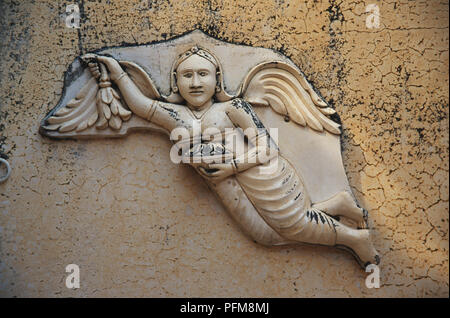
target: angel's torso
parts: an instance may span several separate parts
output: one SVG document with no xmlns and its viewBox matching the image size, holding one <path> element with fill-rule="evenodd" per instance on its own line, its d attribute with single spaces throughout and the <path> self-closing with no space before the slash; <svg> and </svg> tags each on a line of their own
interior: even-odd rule
<svg viewBox="0 0 450 318">
<path fill-rule="evenodd" d="M 229 203 L 249 200 L 264 220 L 279 233 L 295 233 L 303 226 L 304 221 L 301 217 L 311 204 L 300 176 L 288 161 L 279 155 L 275 163 L 268 162 L 259 166 L 255 166 L 228 178 L 220 181 L 207 180 L 227 207 L 232 215 L 237 219 L 243 219 L 242 212 L 238 206 L 233 206 Z M 207 129 L 214 128 L 223 133 L 226 129 L 239 127 L 244 130 L 251 128 L 267 132 L 249 104 L 239 98 L 227 102 L 214 104 L 200 116 L 197 116 L 185 106 L 165 103 L 160 103 L 152 118 L 152 122 L 160 125 L 169 131 L 178 128 L 184 128 L 190 132 L 190 138 L 196 134 L 195 128 L 205 134 Z M 226 186 L 233 183 L 232 179 L 236 179 L 238 186 Z"/>
<path fill-rule="evenodd" d="M 206 129 L 215 128 L 222 132 L 223 132 L 228 128 L 234 128 L 240 124 L 233 122 L 228 115 L 231 112 L 236 112 L 236 107 L 232 104 L 236 104 L 236 100 L 231 100 L 226 102 L 212 104 L 203 114 L 196 114 L 185 105 L 181 105 L 168 103 L 158 102 L 158 106 L 152 118 L 152 122 L 161 126 L 170 132 L 176 128 L 184 128 L 188 130 L 191 137 L 196 133 L 205 132 Z"/>
<path fill-rule="evenodd" d="M 220 103 L 214 103 L 207 110 L 200 114 L 196 114 L 186 106 L 161 102 L 157 102 L 157 107 L 151 119 L 152 122 L 164 128 L 171 133 L 172 140 L 179 140 L 179 138 L 192 141 L 194 137 L 198 138 L 200 135 L 202 142 L 210 141 L 214 143 L 221 143 L 223 147 L 227 148 L 227 151 L 233 153 L 235 158 L 245 152 L 249 146 L 248 138 L 244 138 L 243 131 L 255 135 L 261 133 L 267 134 L 267 132 L 249 104 L 241 99 L 234 99 L 229 101 Z"/>
</svg>

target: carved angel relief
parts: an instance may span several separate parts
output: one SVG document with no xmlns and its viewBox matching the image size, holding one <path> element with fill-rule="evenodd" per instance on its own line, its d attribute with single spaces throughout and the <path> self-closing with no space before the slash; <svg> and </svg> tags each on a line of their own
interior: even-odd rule
<svg viewBox="0 0 450 318">
<path fill-rule="evenodd" d="M 229 213 L 248 235 L 261 244 L 274 245 L 305 243 L 335 246 L 350 251 L 361 266 L 379 263 L 379 256 L 372 244 L 367 226 L 367 212 L 358 206 L 350 189 L 341 159 L 339 138 L 341 126 L 329 117 L 336 113 L 313 89 L 299 70 L 289 59 L 271 50 L 229 44 L 210 38 L 198 30 L 177 39 L 164 43 L 131 48 L 117 48 L 83 56 L 73 64 L 64 96 L 58 105 L 43 120 L 40 129 L 41 134 L 54 138 L 120 137 L 134 130 L 154 130 L 170 134 L 175 144 L 171 151 L 172 161 L 190 164 L 204 179 L 221 200 Z M 339 221 L 340 216 L 356 222 L 356 228 Z"/>
</svg>

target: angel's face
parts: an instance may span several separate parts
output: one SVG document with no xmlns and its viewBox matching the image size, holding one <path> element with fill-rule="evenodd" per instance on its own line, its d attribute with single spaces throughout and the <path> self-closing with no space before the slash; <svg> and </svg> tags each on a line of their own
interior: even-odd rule
<svg viewBox="0 0 450 318">
<path fill-rule="evenodd" d="M 186 101 L 189 107 L 195 109 L 200 109 L 212 105 L 212 98 L 215 94 L 216 80 L 216 67 L 208 60 L 200 56 L 194 54 L 181 63 L 180 64 L 177 69 L 177 84 L 180 94 Z"/>
</svg>

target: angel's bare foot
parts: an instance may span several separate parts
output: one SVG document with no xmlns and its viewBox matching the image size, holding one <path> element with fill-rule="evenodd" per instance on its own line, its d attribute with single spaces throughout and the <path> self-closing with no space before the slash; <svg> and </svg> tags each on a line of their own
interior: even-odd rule
<svg viewBox="0 0 450 318">
<path fill-rule="evenodd" d="M 355 257 L 358 261 L 361 266 L 365 268 L 369 264 L 373 264 L 378 265 L 380 262 L 380 258 L 378 253 L 371 242 L 370 237 L 369 230 L 365 229 L 359 230 L 352 229 L 341 225 L 340 229 L 336 227 L 337 233 L 337 237 L 336 246 L 347 250 L 351 252 Z"/>
<path fill-rule="evenodd" d="M 313 207 L 322 211 L 333 217 L 343 216 L 350 219 L 355 221 L 358 225 L 358 228 L 367 228 L 367 211 L 357 206 L 355 201 L 349 192 L 343 191 L 331 198 L 325 201 L 314 204 Z"/>
</svg>

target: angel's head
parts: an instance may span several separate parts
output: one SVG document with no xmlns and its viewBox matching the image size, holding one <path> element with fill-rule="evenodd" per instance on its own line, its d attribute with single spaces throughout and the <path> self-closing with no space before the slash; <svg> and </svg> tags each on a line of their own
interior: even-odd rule
<svg viewBox="0 0 450 318">
<path fill-rule="evenodd" d="M 224 90 L 223 80 L 221 67 L 215 56 L 210 52 L 205 49 L 195 46 L 180 55 L 173 65 L 171 75 L 171 92 L 170 99 L 174 102 L 181 102 L 184 100 L 190 108 L 197 109 L 201 109 L 212 104 L 213 100 L 225 101 L 232 98 Z"/>
</svg>

